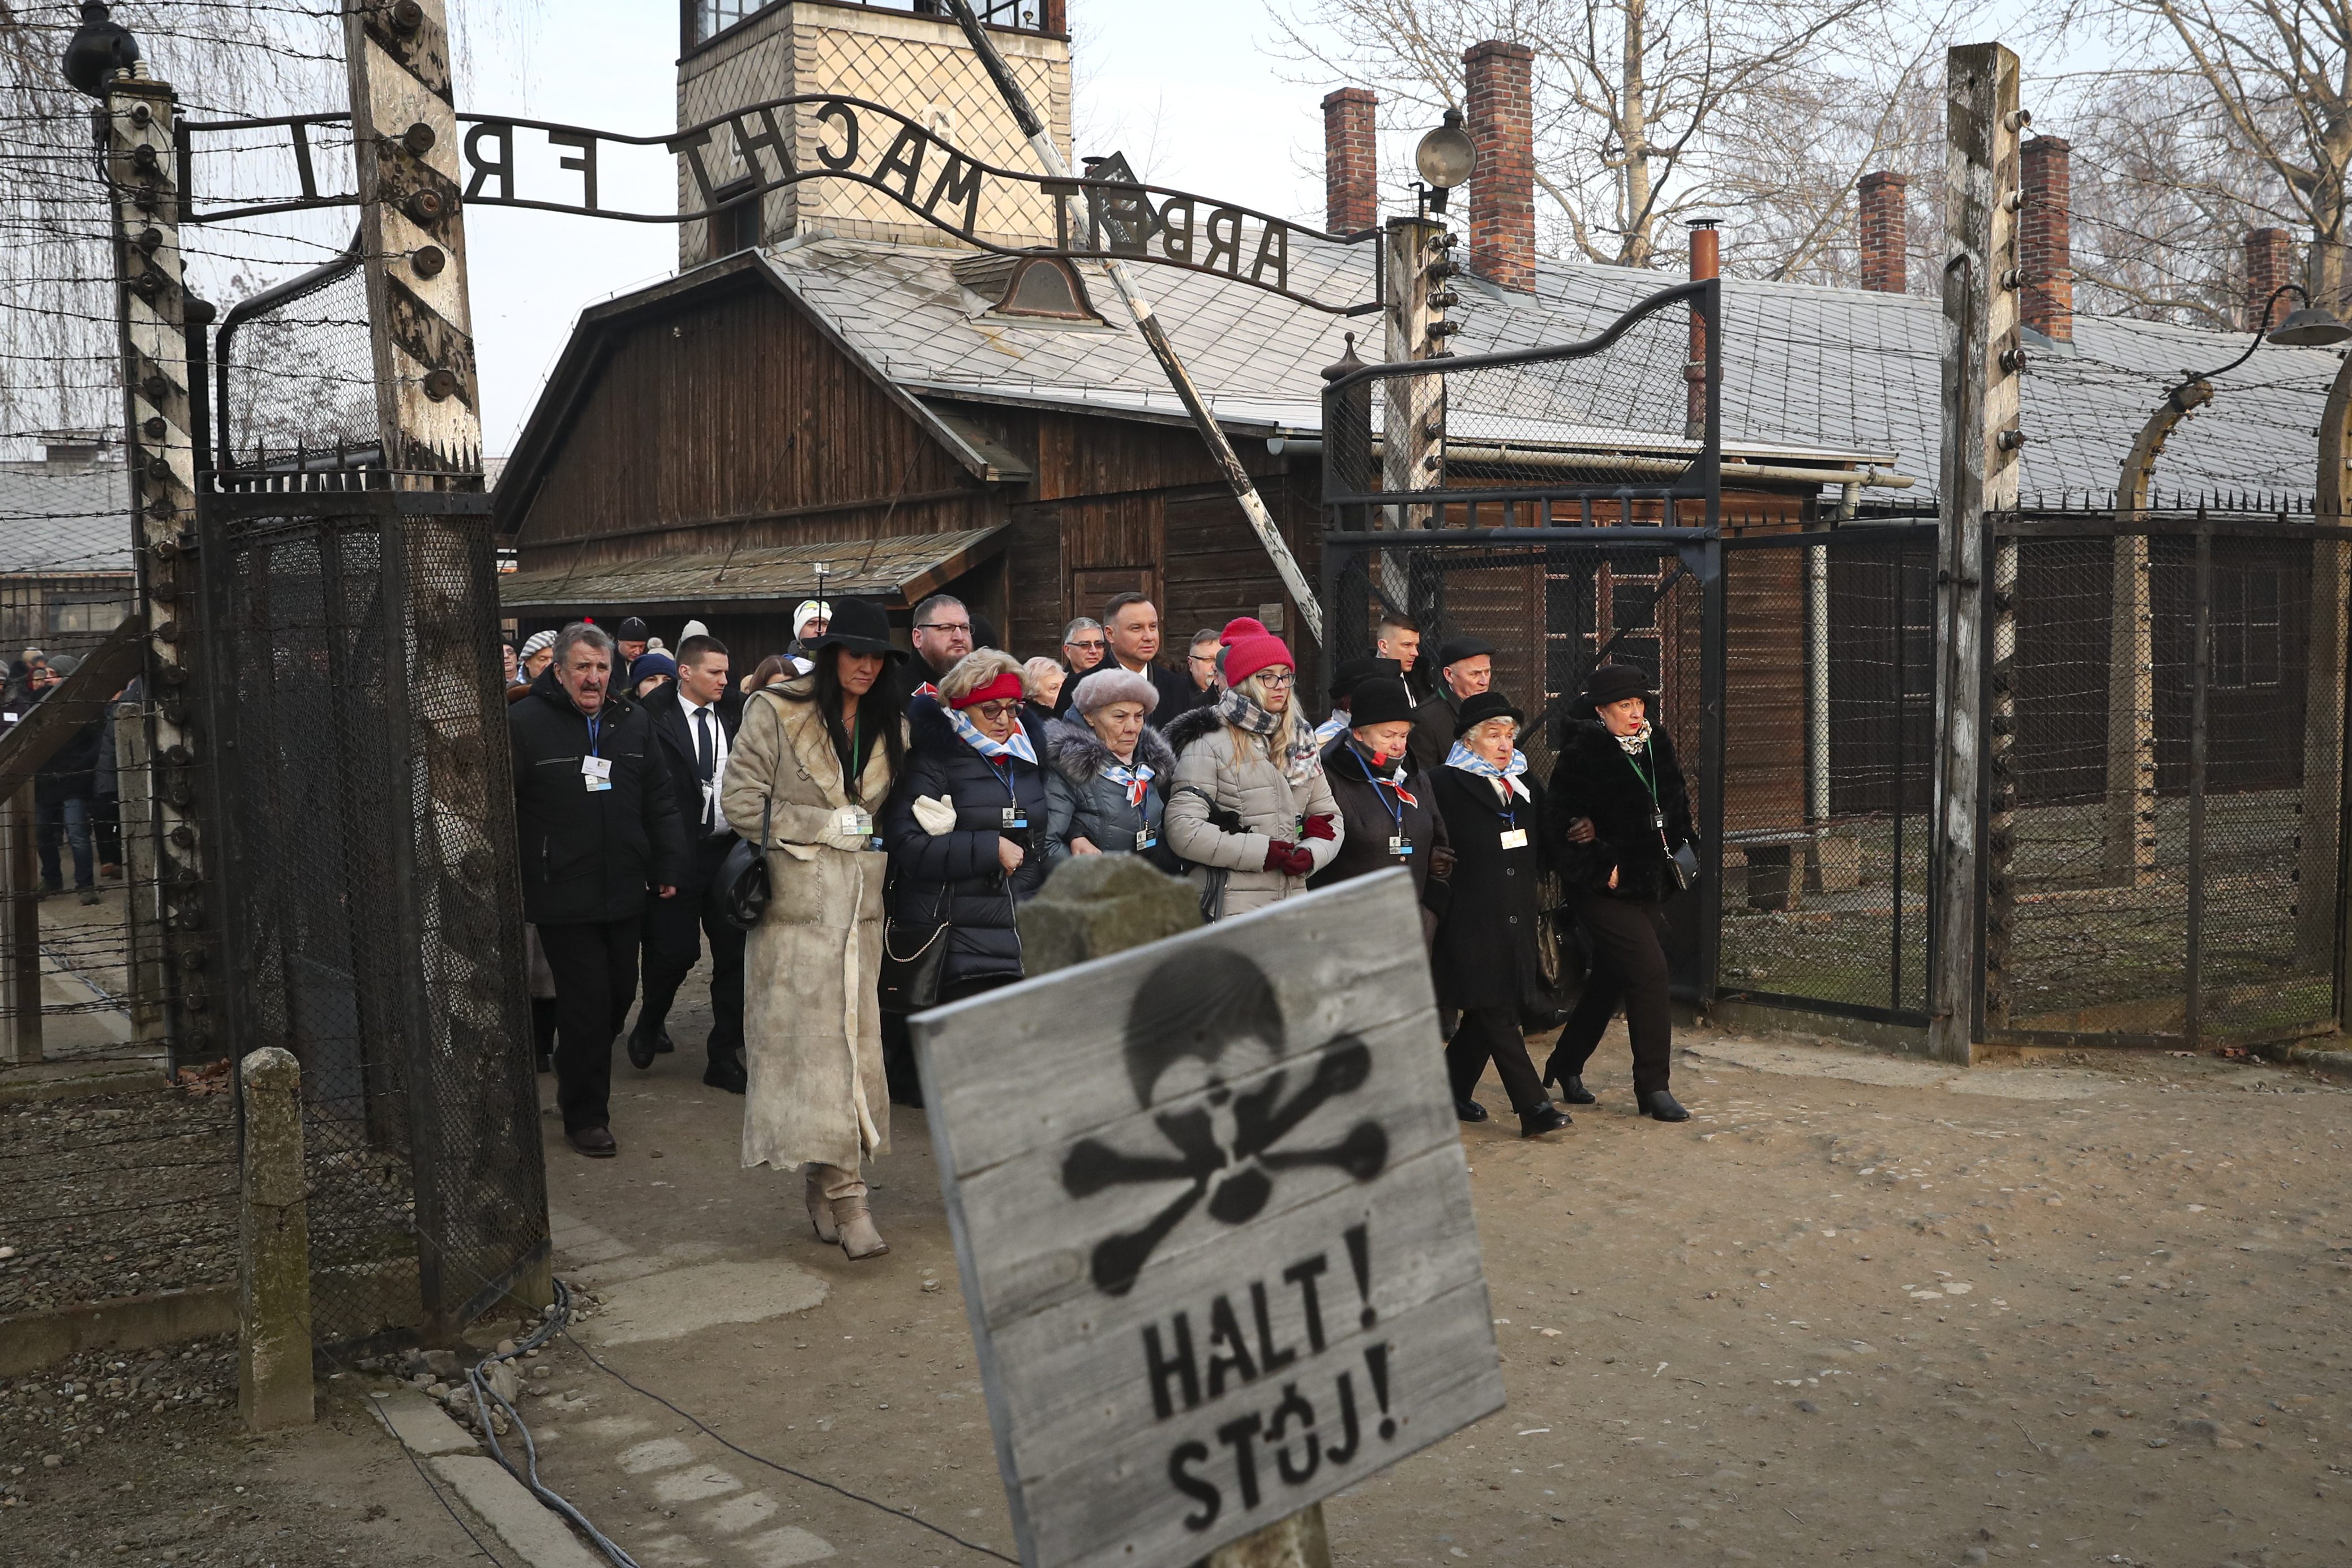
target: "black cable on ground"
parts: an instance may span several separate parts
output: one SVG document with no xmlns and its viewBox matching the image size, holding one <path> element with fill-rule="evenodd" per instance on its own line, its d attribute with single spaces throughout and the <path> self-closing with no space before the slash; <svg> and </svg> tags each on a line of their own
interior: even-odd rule
<svg viewBox="0 0 2352 1568">
<path fill-rule="evenodd" d="M 1018 1565 L 1019 1560 L 962 1537 L 929 1521 L 746 1449 L 716 1432 L 698 1417 L 661 1395 L 638 1385 L 598 1358 L 569 1332 L 569 1312 L 567 1308 L 554 1320 L 569 1342 L 593 1365 L 634 1392 L 658 1404 L 694 1426 L 705 1436 L 744 1458 L 875 1509 L 896 1519 L 912 1522 L 970 1551 Z M 559 1307 L 568 1300 L 568 1291 L 558 1280 Z"/>
</svg>

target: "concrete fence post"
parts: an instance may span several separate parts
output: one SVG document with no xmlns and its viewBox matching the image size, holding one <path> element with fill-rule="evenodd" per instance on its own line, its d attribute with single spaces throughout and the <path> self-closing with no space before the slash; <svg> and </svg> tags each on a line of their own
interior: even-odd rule
<svg viewBox="0 0 2352 1568">
<path fill-rule="evenodd" d="M 256 1433 L 314 1422 L 310 1330 L 310 1269 L 299 1064 L 289 1052 L 272 1046 L 246 1056 L 239 1067 L 244 1111 L 241 1197 L 239 1323 L 239 1411 L 247 1429 Z"/>
<path fill-rule="evenodd" d="M 44 1056 L 36 824 L 35 785 L 28 780 L 12 799 L 0 800 L 0 1064 L 16 1066 L 38 1064 Z"/>
</svg>

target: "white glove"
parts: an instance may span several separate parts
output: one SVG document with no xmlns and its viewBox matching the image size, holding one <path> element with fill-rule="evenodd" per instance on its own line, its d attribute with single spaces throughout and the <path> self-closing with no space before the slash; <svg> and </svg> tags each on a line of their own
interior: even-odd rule
<svg viewBox="0 0 2352 1568">
<path fill-rule="evenodd" d="M 949 797 L 917 796 L 912 806 L 912 813 L 919 826 L 930 836 L 937 837 L 954 830 L 957 821 L 957 810 Z"/>
</svg>

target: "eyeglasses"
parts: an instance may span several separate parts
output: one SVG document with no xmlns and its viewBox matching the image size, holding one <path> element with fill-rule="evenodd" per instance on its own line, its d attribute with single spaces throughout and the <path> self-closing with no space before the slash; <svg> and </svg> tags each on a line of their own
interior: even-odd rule
<svg viewBox="0 0 2352 1568">
<path fill-rule="evenodd" d="M 1295 673 L 1283 670 L 1268 670 L 1260 672 L 1257 678 L 1263 685 L 1270 689 L 1279 689 L 1290 687 L 1295 683 Z"/>
<path fill-rule="evenodd" d="M 963 623 L 930 623 L 919 625 L 914 629 L 948 633 L 962 633 L 969 634 L 972 628 L 969 622 Z"/>
<path fill-rule="evenodd" d="M 1107 649 L 1107 642 L 1099 639 L 1094 640 L 1076 641 L 1066 644 L 1066 647 L 1077 651 L 1098 652 Z"/>
<path fill-rule="evenodd" d="M 1192 663 L 1213 666 L 1216 657 L 1214 653 L 1202 654 L 1199 653 L 1188 654 L 1188 661 Z"/>
<path fill-rule="evenodd" d="M 971 710 L 992 721 L 1000 721 L 1015 716 L 1023 704 L 1017 700 L 1002 700 L 975 704 Z"/>
</svg>

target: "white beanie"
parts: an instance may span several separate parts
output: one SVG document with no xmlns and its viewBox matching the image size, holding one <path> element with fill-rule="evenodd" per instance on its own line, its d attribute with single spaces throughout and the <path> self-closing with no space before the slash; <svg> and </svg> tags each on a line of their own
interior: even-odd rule
<svg viewBox="0 0 2352 1568">
<path fill-rule="evenodd" d="M 813 599 L 802 602 L 795 609 L 793 617 L 793 637 L 797 639 L 803 637 L 805 628 L 812 620 L 823 619 L 830 623 L 832 616 L 829 605 L 822 601 Z"/>
<path fill-rule="evenodd" d="M 681 646 L 684 640 L 697 637 L 706 637 L 709 635 L 707 626 L 699 620 L 688 620 L 682 630 L 680 638 Z"/>
</svg>

